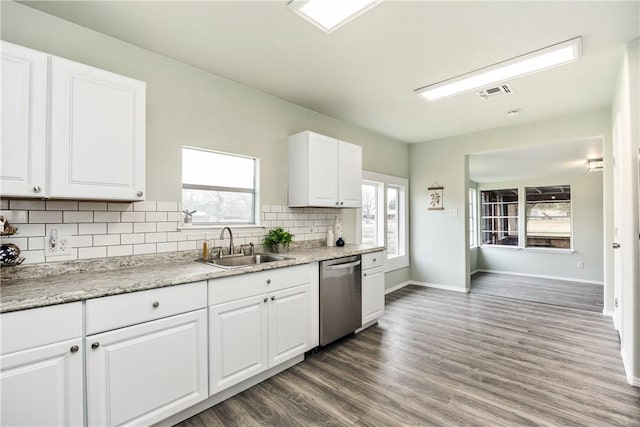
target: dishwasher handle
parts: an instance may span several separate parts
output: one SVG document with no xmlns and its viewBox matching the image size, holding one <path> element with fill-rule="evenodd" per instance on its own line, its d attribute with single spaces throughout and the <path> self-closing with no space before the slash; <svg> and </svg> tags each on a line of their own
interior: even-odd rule
<svg viewBox="0 0 640 427">
<path fill-rule="evenodd" d="M 327 266 L 323 266 L 324 269 L 329 270 L 335 270 L 344 269 L 357 266 L 361 264 L 360 260 L 356 261 L 347 263 L 337 264 Z"/>
</svg>

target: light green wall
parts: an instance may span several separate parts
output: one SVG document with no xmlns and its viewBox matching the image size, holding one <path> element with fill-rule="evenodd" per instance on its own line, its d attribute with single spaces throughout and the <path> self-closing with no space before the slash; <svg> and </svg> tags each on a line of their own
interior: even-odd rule
<svg viewBox="0 0 640 427">
<path fill-rule="evenodd" d="M 409 174 L 407 144 L 369 131 L 184 64 L 19 4 L 3 1 L 1 5 L 1 38 L 7 41 L 145 81 L 147 85 L 147 109 L 146 186 L 147 200 L 181 200 L 181 171 L 180 146 L 188 145 L 259 157 L 261 161 L 261 204 L 287 205 L 287 136 L 303 130 L 311 130 L 363 146 L 363 167 L 367 170 L 408 178 Z M 345 222 L 345 232 L 356 226 Z"/>
<path fill-rule="evenodd" d="M 558 143 L 588 137 L 603 137 L 605 148 L 610 150 L 611 135 L 609 109 L 602 109 L 568 116 L 489 130 L 411 145 L 409 150 L 411 177 L 411 278 L 416 281 L 441 285 L 468 291 L 469 281 L 469 260 L 467 224 L 468 154 L 528 145 L 553 142 Z M 444 187 L 444 211 L 427 211 L 426 188 L 436 181 Z M 609 173 L 605 170 L 604 195 L 605 206 L 611 203 Z M 605 230 L 605 242 L 610 242 L 612 226 Z M 456 208 L 459 216 L 449 216 L 449 210 Z"/>
<path fill-rule="evenodd" d="M 587 172 L 586 167 L 583 173 L 532 180 L 482 184 L 478 186 L 479 191 L 491 189 L 557 185 L 571 185 L 573 253 L 507 248 L 484 246 L 479 247 L 478 269 L 538 275 L 543 275 L 576 280 L 603 283 L 603 174 L 599 172 Z M 580 269 L 577 266 L 578 261 L 584 262 L 584 268 Z"/>
</svg>

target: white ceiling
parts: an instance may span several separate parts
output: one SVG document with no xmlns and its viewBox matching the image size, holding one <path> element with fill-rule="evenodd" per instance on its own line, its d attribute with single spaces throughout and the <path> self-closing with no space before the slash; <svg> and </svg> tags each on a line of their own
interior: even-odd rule
<svg viewBox="0 0 640 427">
<path fill-rule="evenodd" d="M 587 159 L 597 159 L 603 157 L 602 139 L 598 138 L 547 144 L 540 144 L 499 151 L 469 155 L 469 180 L 479 183 L 488 183 L 535 179 L 577 173 L 587 173 Z"/>
<path fill-rule="evenodd" d="M 387 0 L 330 34 L 326 34 L 290 11 L 285 0 L 272 1 L 136 1 L 28 1 L 27 5 L 309 108 L 406 142 L 416 142 L 595 109 L 610 105 L 623 44 L 640 36 L 639 1 L 467 2 L 399 1 Z M 510 81 L 515 94 L 484 101 L 472 93 L 428 103 L 414 94 L 414 89 L 493 64 L 577 36 L 583 36 L 583 57 L 577 62 Z M 519 116 L 507 118 L 504 113 L 515 108 L 523 109 Z"/>
</svg>

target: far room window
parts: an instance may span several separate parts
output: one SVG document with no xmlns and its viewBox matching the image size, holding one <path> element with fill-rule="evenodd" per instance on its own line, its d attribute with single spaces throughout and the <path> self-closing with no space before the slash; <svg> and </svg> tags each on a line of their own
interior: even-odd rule
<svg viewBox="0 0 640 427">
<path fill-rule="evenodd" d="M 258 205 L 257 196 L 257 188 L 259 160 L 255 158 L 189 147 L 182 147 L 182 206 L 184 210 L 196 211 L 193 215 L 193 224 L 210 225 L 256 224 L 256 209 Z"/>
<path fill-rule="evenodd" d="M 387 250 L 387 260 L 386 267 L 387 271 L 408 266 L 408 233 L 407 202 L 408 180 L 402 178 L 364 171 L 363 173 L 361 218 L 360 223 L 360 234 L 362 244 L 385 246 Z"/>
<path fill-rule="evenodd" d="M 567 185 L 557 185 L 559 186 L 526 187 L 526 247 L 539 247 L 571 249 L 571 187 Z"/>
<path fill-rule="evenodd" d="M 469 188 L 469 218 L 468 216 L 469 223 L 469 234 L 470 232 L 469 241 L 470 247 L 474 247 L 477 246 L 477 208 L 477 190 L 473 188 Z"/>
<path fill-rule="evenodd" d="M 505 189 L 481 191 L 481 243 L 484 245 L 495 245 L 518 246 L 518 188 L 511 188 Z"/>
</svg>

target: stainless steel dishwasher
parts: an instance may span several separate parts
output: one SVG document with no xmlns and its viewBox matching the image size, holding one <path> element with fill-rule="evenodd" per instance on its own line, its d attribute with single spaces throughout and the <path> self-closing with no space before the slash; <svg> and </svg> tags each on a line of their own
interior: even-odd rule
<svg viewBox="0 0 640 427">
<path fill-rule="evenodd" d="M 320 345 L 325 345 L 352 332 L 361 327 L 361 256 L 345 257 L 322 262 L 320 270 Z"/>
</svg>

